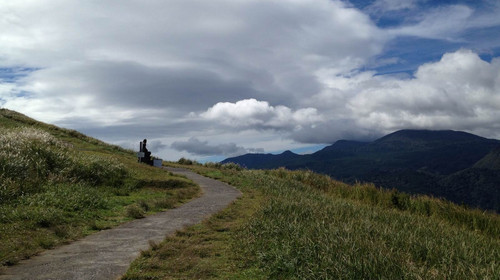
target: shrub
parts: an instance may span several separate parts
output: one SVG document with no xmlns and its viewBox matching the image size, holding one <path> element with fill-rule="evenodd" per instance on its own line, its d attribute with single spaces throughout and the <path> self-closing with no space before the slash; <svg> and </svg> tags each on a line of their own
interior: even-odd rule
<svg viewBox="0 0 500 280">
<path fill-rule="evenodd" d="M 70 226 L 66 225 L 58 225 L 53 228 L 54 233 L 57 237 L 64 238 L 68 237 L 70 236 L 70 232 L 71 230 Z"/>
<path fill-rule="evenodd" d="M 179 159 L 177 163 L 179 164 L 186 165 L 201 165 L 200 163 L 194 160 L 184 158 L 180 158 L 182 159 Z"/>
<path fill-rule="evenodd" d="M 184 188 L 192 186 L 194 184 L 188 181 L 176 179 L 168 179 L 166 180 L 139 180 L 137 183 L 138 187 L 145 187 L 145 186 L 149 187 L 165 189 L 171 189 Z"/>
<path fill-rule="evenodd" d="M 24 209 L 28 211 L 19 212 L 21 219 L 34 222 L 36 226 L 46 228 L 60 224 L 64 221 L 64 216 L 63 211 L 54 207 L 27 207 Z"/>
<path fill-rule="evenodd" d="M 179 200 L 183 200 L 192 198 L 198 191 L 196 188 L 183 188 L 185 189 L 180 189 L 176 194 L 176 196 Z"/>
<path fill-rule="evenodd" d="M 138 203 L 140 208 L 144 210 L 146 212 L 150 210 L 150 207 L 148 203 L 144 200 L 140 200 Z"/>
<path fill-rule="evenodd" d="M 126 208 L 126 213 L 128 217 L 136 219 L 144 218 L 144 211 L 138 206 L 134 204 L 135 205 L 131 205 Z"/>
<path fill-rule="evenodd" d="M 59 183 L 57 184 L 50 184 L 42 187 L 43 191 L 20 199 L 19 203 L 29 206 L 52 207 L 66 211 L 79 211 L 87 209 L 102 209 L 106 207 L 107 201 L 99 191 L 85 183 L 78 183 L 74 184 L 66 183 Z"/>
<path fill-rule="evenodd" d="M 222 168 L 227 170 L 230 169 L 228 170 L 233 170 L 240 171 L 244 169 L 243 167 L 236 163 L 226 163 L 221 166 Z"/>
<path fill-rule="evenodd" d="M 82 155 L 76 160 L 74 165 L 70 169 L 69 176 L 79 181 L 83 181 L 88 182 L 94 185 L 101 185 L 118 186 L 123 184 L 124 180 L 128 175 L 126 168 L 121 164 L 110 160 L 95 156 Z"/>
<path fill-rule="evenodd" d="M 72 152 L 68 145 L 43 130 L 31 128 L 16 128 L 18 129 L 0 130 L 0 142 L 2 146 L 0 153 L 0 194 L 2 198 L 1 203 L 11 200 L 17 197 L 41 191 L 40 187 L 49 182 L 85 182 L 95 185 L 105 184 L 115 186 L 121 185 L 128 174 L 124 166 L 96 156 L 88 156 Z"/>
<path fill-rule="evenodd" d="M 0 138 L 2 145 L 0 152 L 0 176 L 3 180 L 1 192 L 5 192 L 10 199 L 21 195 L 38 191 L 38 187 L 51 177 L 57 175 L 70 164 L 71 160 L 69 149 L 66 145 L 49 134 L 43 131 L 31 128 L 20 128 L 22 129 L 5 130 L 1 131 Z"/>
<path fill-rule="evenodd" d="M 16 181 L 11 178 L 5 178 L 4 176 L 0 176 L 0 204 L 10 201 L 14 199 L 20 195 L 22 195 L 22 190 L 20 184 Z"/>
<path fill-rule="evenodd" d="M 207 162 L 203 165 L 206 167 L 210 168 L 214 168 L 218 169 L 222 167 L 222 164 L 219 162 Z"/>
<path fill-rule="evenodd" d="M 69 153 L 67 147 L 49 134 L 39 130 L 27 128 L 7 131 L 2 131 L 0 138 L 0 143 L 2 143 L 2 148 L 0 151 L 0 164 L 2 175 L 5 177 L 21 179 L 45 179 L 51 171 L 58 171 L 64 168 L 69 158 Z"/>
<path fill-rule="evenodd" d="M 407 194 L 398 192 L 397 190 L 393 190 L 391 193 L 391 199 L 392 205 L 396 208 L 400 210 L 405 210 L 409 209 L 410 201 L 410 196 Z"/>
<path fill-rule="evenodd" d="M 166 198 L 160 199 L 155 201 L 154 204 L 155 207 L 161 209 L 169 209 L 174 208 L 177 203 L 177 199 L 173 197 Z"/>
<path fill-rule="evenodd" d="M 240 165 L 236 163 L 232 163 L 232 162 L 221 164 L 223 163 L 217 162 L 206 162 L 203 166 L 205 167 L 217 169 L 232 170 L 240 171 L 246 169 Z"/>
</svg>

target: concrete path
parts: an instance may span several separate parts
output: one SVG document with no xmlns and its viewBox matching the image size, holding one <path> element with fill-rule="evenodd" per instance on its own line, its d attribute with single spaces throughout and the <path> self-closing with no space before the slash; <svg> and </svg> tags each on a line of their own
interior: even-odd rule
<svg viewBox="0 0 500 280">
<path fill-rule="evenodd" d="M 184 175 L 201 186 L 203 192 L 202 196 L 176 208 L 124 224 L 116 228 L 102 231 L 70 244 L 52 250 L 46 251 L 35 257 L 22 261 L 18 264 L 7 269 L 0 276 L 0 280 L 9 279 L 62 279 L 66 280 L 73 279 L 117 279 L 126 272 L 131 262 L 139 256 L 141 250 L 149 249 L 149 240 L 160 242 L 167 236 L 184 227 L 198 223 L 210 215 L 221 210 L 242 194 L 239 191 L 228 185 L 218 181 L 204 177 L 184 169 L 168 168 L 171 172 Z"/>
</svg>

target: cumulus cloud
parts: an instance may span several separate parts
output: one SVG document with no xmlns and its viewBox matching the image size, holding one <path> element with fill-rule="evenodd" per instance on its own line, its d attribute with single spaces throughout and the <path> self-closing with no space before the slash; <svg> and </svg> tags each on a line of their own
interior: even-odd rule
<svg viewBox="0 0 500 280">
<path fill-rule="evenodd" d="M 275 106 L 271 106 L 267 101 L 260 101 L 253 99 L 245 99 L 235 103 L 225 102 L 220 102 L 211 107 L 205 112 L 199 115 L 203 118 L 211 121 L 215 121 L 227 126 L 249 129 L 257 128 L 278 129 L 292 129 L 315 124 L 322 121 L 322 117 L 318 113 L 317 109 L 313 108 L 302 108 L 295 111 L 283 105 Z"/>
<path fill-rule="evenodd" d="M 454 49 L 440 60 L 422 65 L 410 76 L 380 76 L 373 67 L 393 63 L 404 63 L 404 59 L 385 55 L 387 43 L 402 36 L 461 42 L 476 29 L 500 25 L 498 4 L 479 11 L 470 5 L 440 5 L 422 9 L 419 0 L 377 0 L 364 11 L 338 0 L 292 1 L 217 0 L 209 1 L 186 0 L 150 1 L 39 1 L 6 1 L 0 7 L 0 69 L 8 69 L 0 74 L 0 105 L 24 113 L 41 120 L 77 129 L 102 139 L 120 143 L 135 142 L 144 138 L 158 143 L 158 149 L 177 155 L 182 151 L 199 155 L 218 154 L 231 155 L 253 150 L 245 147 L 287 148 L 298 143 L 331 143 L 339 139 L 369 139 L 400 128 L 434 128 L 461 129 L 491 137 L 498 137 L 499 101 L 499 60 L 485 61 L 472 51 Z M 365 11 L 399 15 L 409 10 L 416 12 L 388 29 L 380 29 Z M 481 30 L 495 35 L 476 44 L 486 50 L 500 46 L 495 27 Z"/>
<path fill-rule="evenodd" d="M 496 137 L 500 136 L 498 132 L 500 115 L 500 59 L 496 58 L 490 63 L 483 60 L 476 54 L 469 50 L 460 50 L 456 52 L 444 54 L 440 61 L 420 66 L 413 79 L 403 80 L 379 77 L 377 86 L 360 89 L 360 93 L 350 100 L 347 106 L 350 108 L 358 124 L 364 127 L 377 127 L 384 130 L 393 130 L 403 128 L 430 128 L 443 129 L 450 128 L 470 131 L 484 134 L 485 129 L 490 132 L 485 136 Z"/>
<path fill-rule="evenodd" d="M 375 72 L 355 72 L 348 75 L 333 74 L 328 72 L 318 73 L 318 77 L 324 81 L 325 89 L 310 97 L 305 104 L 316 106 L 315 116 L 318 118 L 307 125 L 291 131 L 290 136 L 294 140 L 305 143 L 331 143 L 339 139 L 369 140 L 400 129 L 447 129 L 464 130 L 487 137 L 500 138 L 500 125 L 498 121 L 500 117 L 500 58 L 496 58 L 489 62 L 483 60 L 475 53 L 469 50 L 464 49 L 444 54 L 439 61 L 421 65 L 414 74 L 414 77 L 402 79 L 394 76 L 377 76 Z M 229 116 L 222 119 L 231 119 Z"/>
<path fill-rule="evenodd" d="M 206 141 L 202 141 L 196 138 L 197 137 L 192 137 L 185 141 L 176 141 L 171 144 L 172 148 L 179 151 L 185 151 L 191 154 L 203 156 L 219 155 L 230 156 L 236 156 L 248 153 L 263 153 L 265 149 L 257 148 L 246 148 L 239 146 L 234 143 L 227 143 L 215 145 L 211 145 Z"/>
<path fill-rule="evenodd" d="M 246 98 L 266 99 L 278 103 L 299 103 L 304 94 L 312 94 L 322 87 L 311 73 L 313 68 L 341 65 L 346 69 L 360 66 L 367 59 L 380 52 L 386 39 L 383 33 L 360 11 L 347 7 L 340 1 L 321 0 L 312 2 L 296 1 L 235 1 L 219 0 L 204 2 L 189 0 L 152 1 L 147 3 L 132 1 L 121 3 L 54 1 L 27 1 L 12 1 L 0 7 L 0 14 L 5 16 L 0 23 L 0 66 L 7 67 L 26 65 L 38 68 L 22 82 L 31 95 L 24 103 L 35 102 L 39 115 L 44 111 L 54 112 L 53 103 L 56 98 L 63 99 L 70 95 L 89 107 L 97 108 L 96 104 L 107 111 L 106 104 L 121 108 L 134 107 L 167 107 L 171 109 L 199 110 L 223 100 L 234 102 Z M 59 109 L 60 118 L 74 117 L 76 111 Z M 197 102 L 191 102 L 194 96 Z"/>
</svg>

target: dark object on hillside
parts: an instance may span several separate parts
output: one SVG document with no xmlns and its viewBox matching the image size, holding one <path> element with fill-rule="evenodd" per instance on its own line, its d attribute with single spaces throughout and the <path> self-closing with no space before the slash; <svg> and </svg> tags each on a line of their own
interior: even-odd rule
<svg viewBox="0 0 500 280">
<path fill-rule="evenodd" d="M 140 147 L 138 155 L 138 161 L 142 163 L 147 163 L 145 164 L 153 165 L 153 161 L 151 157 L 151 151 L 150 153 L 146 146 L 147 144 L 147 139 L 145 139 L 141 142 L 140 143 Z"/>
<path fill-rule="evenodd" d="M 271 169 L 281 167 L 293 170 L 298 169 L 309 169 L 320 173 L 327 174 L 337 179 L 350 183 L 358 181 L 373 182 L 378 186 L 390 189 L 395 188 L 400 191 L 412 194 L 425 194 L 444 198 L 457 203 L 500 212 L 500 140 L 488 139 L 464 132 L 455 131 L 402 130 L 385 136 L 372 142 L 363 142 L 340 140 L 318 152 L 308 155 L 299 155 L 287 152 L 280 155 L 262 154 L 249 154 L 224 160 L 222 163 L 234 162 L 248 168 L 261 169 Z"/>
<path fill-rule="evenodd" d="M 147 139 L 144 139 L 141 143 L 140 141 L 139 151 L 137 154 L 138 158 L 138 162 L 144 163 L 153 166 L 157 167 L 161 167 L 163 163 L 162 159 L 157 158 L 151 156 L 151 152 L 147 149 Z"/>
</svg>

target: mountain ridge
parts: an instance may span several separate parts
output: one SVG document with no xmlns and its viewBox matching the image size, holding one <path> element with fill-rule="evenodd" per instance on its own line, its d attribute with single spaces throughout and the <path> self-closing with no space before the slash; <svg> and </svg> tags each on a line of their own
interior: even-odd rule
<svg viewBox="0 0 500 280">
<path fill-rule="evenodd" d="M 237 157 L 225 159 L 222 163 L 234 162 L 251 169 L 271 169 L 281 167 L 293 170 L 300 169 L 309 169 L 313 171 L 329 175 L 336 179 L 351 183 L 358 181 L 372 182 L 381 187 L 388 188 L 393 188 L 412 194 L 425 194 L 445 198 L 458 203 L 462 203 L 475 207 L 500 211 L 500 198 L 496 195 L 500 180 L 492 173 L 485 169 L 500 169 L 500 140 L 486 138 L 462 131 L 444 130 L 400 130 L 384 136 L 371 142 L 363 142 L 348 140 L 340 140 L 312 154 L 287 157 L 281 155 L 249 154 Z M 254 158 L 251 164 L 247 166 L 249 156 Z M 482 199 L 494 194 L 493 198 Z M 478 195 L 469 195 L 474 192 Z M 471 191 L 462 191 L 466 189 Z"/>
</svg>

